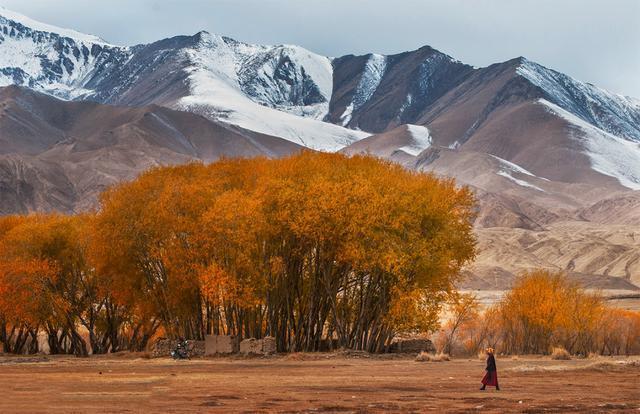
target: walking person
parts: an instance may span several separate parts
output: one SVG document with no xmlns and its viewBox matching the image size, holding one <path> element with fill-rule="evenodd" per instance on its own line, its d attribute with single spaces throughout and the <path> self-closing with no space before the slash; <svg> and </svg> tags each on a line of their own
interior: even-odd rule
<svg viewBox="0 0 640 414">
<path fill-rule="evenodd" d="M 479 390 L 485 390 L 487 385 L 491 386 L 495 386 L 498 391 L 500 390 L 498 383 L 497 370 L 496 363 L 494 355 L 494 350 L 490 347 L 486 349 L 487 357 L 486 373 L 482 381 L 482 386 Z"/>
</svg>

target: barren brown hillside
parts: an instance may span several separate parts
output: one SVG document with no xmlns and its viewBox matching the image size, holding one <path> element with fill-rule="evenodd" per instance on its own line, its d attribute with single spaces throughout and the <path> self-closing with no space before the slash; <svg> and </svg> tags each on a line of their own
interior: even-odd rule
<svg viewBox="0 0 640 414">
<path fill-rule="evenodd" d="M 470 269 L 474 276 L 469 278 L 465 285 L 479 289 L 502 289 L 517 273 L 534 268 L 543 268 L 553 270 L 565 270 L 578 279 L 587 287 L 605 289 L 640 290 L 640 227 L 636 226 L 594 224 L 587 222 L 568 221 L 549 225 L 545 229 L 535 230 L 516 228 L 483 228 L 475 230 L 478 236 L 478 256 L 475 263 Z"/>
</svg>

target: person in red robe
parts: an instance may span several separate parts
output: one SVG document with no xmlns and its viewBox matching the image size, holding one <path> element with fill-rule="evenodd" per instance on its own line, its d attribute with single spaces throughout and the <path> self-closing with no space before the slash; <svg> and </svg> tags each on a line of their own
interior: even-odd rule
<svg viewBox="0 0 640 414">
<path fill-rule="evenodd" d="M 495 386 L 498 391 L 500 390 L 498 383 L 497 370 L 494 354 L 494 350 L 491 348 L 486 349 L 487 354 L 487 358 L 486 373 L 482 381 L 482 386 L 479 390 L 485 390 L 487 385 L 491 386 Z"/>
</svg>

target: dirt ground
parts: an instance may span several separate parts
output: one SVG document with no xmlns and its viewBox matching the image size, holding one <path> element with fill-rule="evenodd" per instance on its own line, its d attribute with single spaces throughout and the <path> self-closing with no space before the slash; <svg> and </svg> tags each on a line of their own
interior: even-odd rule
<svg viewBox="0 0 640 414">
<path fill-rule="evenodd" d="M 354 357 L 321 355 L 294 355 L 264 359 L 223 358 L 182 361 L 141 359 L 128 356 L 94 357 L 86 359 L 44 357 L 0 357 L 0 412 L 115 413 L 167 412 L 174 413 L 211 412 L 318 413 L 457 412 L 516 412 L 531 413 L 554 412 L 640 412 L 640 363 L 617 363 L 621 359 L 554 361 L 540 357 L 523 358 L 497 357 L 501 390 L 479 391 L 484 363 L 477 359 L 457 359 L 447 362 L 416 362 L 412 359 Z"/>
</svg>

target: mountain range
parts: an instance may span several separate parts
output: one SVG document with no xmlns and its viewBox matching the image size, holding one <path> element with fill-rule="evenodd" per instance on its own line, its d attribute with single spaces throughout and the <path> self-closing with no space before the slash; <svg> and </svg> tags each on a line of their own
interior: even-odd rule
<svg viewBox="0 0 640 414">
<path fill-rule="evenodd" d="M 531 267 L 561 268 L 591 287 L 631 291 L 640 287 L 640 100 L 608 92 L 521 57 L 481 68 L 472 67 L 430 47 L 392 55 L 373 54 L 329 58 L 292 45 L 265 46 L 248 44 L 205 32 L 134 46 L 118 46 L 94 36 L 37 22 L 25 16 L 0 8 L 0 214 L 40 211 L 79 212 L 96 206 L 97 195 L 109 185 L 128 179 L 153 166 L 201 160 L 209 163 L 221 157 L 284 156 L 306 149 L 350 154 L 365 153 L 399 162 L 407 168 L 449 176 L 474 189 L 479 202 L 476 226 L 480 253 L 465 282 L 469 288 L 502 289 L 518 272 Z"/>
</svg>

